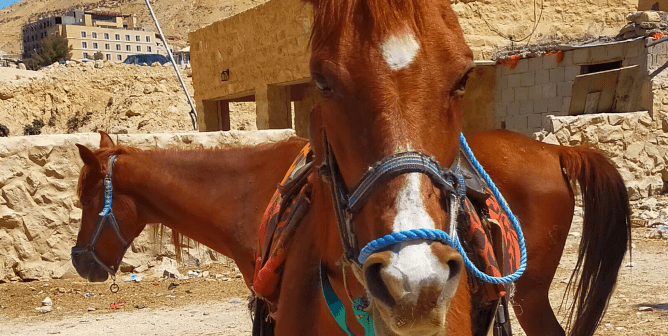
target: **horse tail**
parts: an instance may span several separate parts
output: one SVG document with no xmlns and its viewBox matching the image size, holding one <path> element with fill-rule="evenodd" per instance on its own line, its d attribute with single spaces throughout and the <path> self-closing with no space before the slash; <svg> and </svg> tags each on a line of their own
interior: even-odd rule
<svg viewBox="0 0 668 336">
<path fill-rule="evenodd" d="M 564 302 L 568 301 L 568 297 L 573 289 L 571 285 L 579 278 L 573 293 L 573 301 L 569 309 L 567 326 L 570 326 L 570 335 L 593 335 L 605 311 L 616 282 L 621 264 L 628 247 L 630 254 L 631 240 L 630 209 L 626 187 L 620 174 L 604 155 L 590 147 L 565 147 L 560 154 L 561 167 L 573 187 L 576 181 L 580 187 L 584 209 L 584 220 L 577 261 L 564 295 Z M 574 324 L 573 319 L 574 311 L 576 313 Z"/>
</svg>

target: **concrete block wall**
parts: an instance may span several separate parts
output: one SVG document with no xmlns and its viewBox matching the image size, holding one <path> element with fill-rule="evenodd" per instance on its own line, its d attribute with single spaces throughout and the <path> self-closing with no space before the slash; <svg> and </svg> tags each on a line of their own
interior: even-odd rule
<svg viewBox="0 0 668 336">
<path fill-rule="evenodd" d="M 546 115 L 564 116 L 568 115 L 571 101 L 574 78 L 582 73 L 582 65 L 621 61 L 623 66 L 638 64 L 644 69 L 650 56 L 645 55 L 645 40 L 637 40 L 624 43 L 619 43 L 590 47 L 584 47 L 563 52 L 562 56 L 555 54 L 539 57 L 519 60 L 513 69 L 508 65 L 497 65 L 496 74 L 496 85 L 494 107 L 495 127 L 499 129 L 506 129 L 528 135 L 546 128 L 545 119 Z M 665 58 L 668 62 L 668 45 L 667 43 Z"/>
</svg>

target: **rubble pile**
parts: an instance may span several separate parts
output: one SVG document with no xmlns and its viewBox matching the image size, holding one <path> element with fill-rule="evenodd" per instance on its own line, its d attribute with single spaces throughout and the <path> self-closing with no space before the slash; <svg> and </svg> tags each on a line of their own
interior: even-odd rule
<svg viewBox="0 0 668 336">
<path fill-rule="evenodd" d="M 0 82 L 0 124 L 8 127 L 11 136 L 24 135 L 25 127 L 37 120 L 44 124 L 40 134 L 55 134 L 89 132 L 101 130 L 116 134 L 191 131 L 192 125 L 189 115 L 190 107 L 171 64 L 145 66 L 106 61 L 85 62 L 69 61 L 65 64 L 54 64 L 39 71 L 43 78 L 16 78 Z M 238 103 L 230 105 L 231 129 L 246 130 L 256 129 L 254 103 Z M 183 70 L 182 75 L 191 96 L 194 92 L 189 70 Z"/>
<path fill-rule="evenodd" d="M 640 11 L 635 13 L 630 14 L 625 18 L 630 22 L 621 29 L 617 38 L 621 40 L 629 39 L 639 37 L 648 37 L 659 33 L 663 34 L 668 32 L 668 13 L 661 11 Z"/>
</svg>

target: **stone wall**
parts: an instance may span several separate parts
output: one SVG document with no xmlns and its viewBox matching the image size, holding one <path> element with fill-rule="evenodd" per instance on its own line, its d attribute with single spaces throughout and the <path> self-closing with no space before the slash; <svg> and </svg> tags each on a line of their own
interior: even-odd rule
<svg viewBox="0 0 668 336">
<path fill-rule="evenodd" d="M 628 112 L 652 109 L 651 86 L 647 73 L 648 65 L 654 66 L 655 62 L 648 64 L 648 60 L 653 60 L 652 51 L 664 50 L 666 46 L 662 44 L 647 49 L 643 46 L 647 41 L 643 39 L 633 41 L 594 46 L 586 46 L 545 56 L 519 60 L 513 69 L 509 64 L 497 66 L 494 114 L 495 128 L 503 128 L 528 135 L 548 127 L 543 122 L 547 115 L 568 116 L 571 104 L 573 84 L 577 76 L 581 75 L 586 65 L 621 61 L 621 67 L 637 65 L 638 78 L 628 87 L 639 92 L 626 92 L 633 99 L 623 106 L 619 103 L 615 112 Z M 656 56 L 657 61 L 666 61 L 668 56 L 662 57 Z"/>
<path fill-rule="evenodd" d="M 631 200 L 636 200 L 661 193 L 664 189 L 664 182 L 668 180 L 668 132 L 668 113 L 660 112 L 654 120 L 647 111 L 628 113 L 608 113 L 574 116 L 547 116 L 545 132 L 537 133 L 538 139 L 548 143 L 569 146 L 588 144 L 600 150 L 608 157 L 618 170 L 624 179 Z"/>
<path fill-rule="evenodd" d="M 81 220 L 81 211 L 76 191 L 79 172 L 82 165 L 75 143 L 82 144 L 92 149 L 97 149 L 101 137 L 96 132 L 68 135 L 47 135 L 0 138 L 0 282 L 19 277 L 24 280 L 56 278 L 76 274 L 70 264 L 70 249 L 75 243 Z M 266 142 L 275 142 L 294 135 L 294 130 L 276 130 L 272 131 L 241 131 L 193 133 L 131 134 L 112 134 L 112 138 L 116 143 L 145 149 L 154 148 L 184 148 L 228 146 L 248 146 Z M 129 252 L 147 252 L 151 250 L 136 243 Z"/>
</svg>

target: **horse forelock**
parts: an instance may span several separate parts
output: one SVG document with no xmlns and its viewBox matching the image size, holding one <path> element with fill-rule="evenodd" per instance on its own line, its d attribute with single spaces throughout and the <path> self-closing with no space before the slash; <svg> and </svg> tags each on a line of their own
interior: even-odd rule
<svg viewBox="0 0 668 336">
<path fill-rule="evenodd" d="M 314 19 L 311 36 L 314 48 L 319 48 L 336 39 L 346 25 L 360 23 L 369 24 L 368 28 L 373 35 L 383 37 L 396 32 L 410 30 L 419 38 L 423 25 L 424 10 L 428 7 L 422 4 L 423 0 L 306 0 L 313 5 Z"/>
<path fill-rule="evenodd" d="M 106 161 L 110 156 L 115 155 L 128 154 L 137 152 L 142 150 L 136 148 L 125 146 L 115 146 L 111 147 L 107 147 L 98 149 L 94 152 L 95 156 L 99 159 L 102 164 L 106 164 Z M 77 193 L 78 197 L 81 199 L 83 193 L 84 185 L 84 181 L 93 173 L 88 165 L 84 165 L 81 170 L 78 182 Z"/>
</svg>

